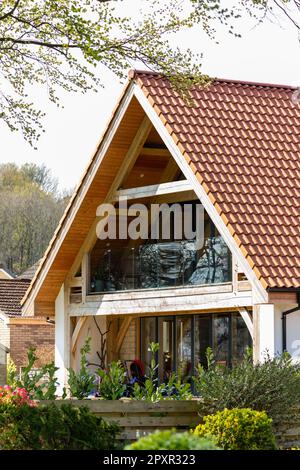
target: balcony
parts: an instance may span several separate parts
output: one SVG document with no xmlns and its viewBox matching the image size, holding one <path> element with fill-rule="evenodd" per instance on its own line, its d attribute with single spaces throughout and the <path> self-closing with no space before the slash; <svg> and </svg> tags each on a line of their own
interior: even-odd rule
<svg viewBox="0 0 300 470">
<path fill-rule="evenodd" d="M 90 253 L 90 274 L 89 293 L 101 293 L 105 292 L 147 289 L 158 289 L 185 286 L 192 286 L 231 282 L 232 278 L 231 263 L 231 253 L 221 237 L 205 239 L 203 247 L 198 250 L 194 241 L 184 241 L 149 243 L 133 247 L 105 249 L 99 258 L 95 257 L 95 253 Z"/>
</svg>

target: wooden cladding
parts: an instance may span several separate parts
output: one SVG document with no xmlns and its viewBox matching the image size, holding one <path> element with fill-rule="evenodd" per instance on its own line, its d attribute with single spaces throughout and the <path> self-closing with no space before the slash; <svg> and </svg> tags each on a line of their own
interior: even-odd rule
<svg viewBox="0 0 300 470">
<path fill-rule="evenodd" d="M 82 303 L 82 287 L 80 286 L 76 286 L 78 287 L 71 287 L 70 290 L 69 301 L 71 304 L 74 303 Z"/>
</svg>

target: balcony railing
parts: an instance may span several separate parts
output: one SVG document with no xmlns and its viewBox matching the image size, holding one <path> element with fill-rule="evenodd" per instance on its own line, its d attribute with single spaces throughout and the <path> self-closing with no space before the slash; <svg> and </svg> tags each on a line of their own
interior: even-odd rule
<svg viewBox="0 0 300 470">
<path fill-rule="evenodd" d="M 231 253 L 221 237 L 205 239 L 203 247 L 198 250 L 194 241 L 181 241 L 144 244 L 136 247 L 119 249 L 106 249 L 103 256 L 99 261 L 93 259 L 90 282 L 90 293 L 95 293 L 111 291 L 119 291 L 141 289 L 150 289 L 197 285 L 231 282 Z"/>
</svg>

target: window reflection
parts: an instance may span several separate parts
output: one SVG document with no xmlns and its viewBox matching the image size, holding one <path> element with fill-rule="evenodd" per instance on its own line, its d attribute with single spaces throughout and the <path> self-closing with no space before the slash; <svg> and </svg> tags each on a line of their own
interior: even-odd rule
<svg viewBox="0 0 300 470">
<path fill-rule="evenodd" d="M 188 380 L 188 379 L 192 372 L 192 351 L 191 346 L 192 340 L 191 321 L 191 317 L 187 316 L 188 317 L 177 317 L 176 333 L 177 370 L 179 375 L 184 381 Z"/>
<path fill-rule="evenodd" d="M 214 355 L 215 355 L 216 362 L 220 365 L 229 366 L 229 317 L 224 315 L 215 315 L 213 318 L 213 325 L 212 329 L 213 335 L 212 339 Z"/>
<path fill-rule="evenodd" d="M 150 343 L 157 341 L 156 324 L 156 317 L 147 317 L 141 319 L 141 346 L 142 344 L 141 353 L 141 358 L 145 365 L 146 369 L 150 366 L 151 356 L 151 352 L 149 351 L 149 347 Z"/>
<path fill-rule="evenodd" d="M 232 361 L 233 365 L 241 361 L 245 355 L 247 349 L 251 343 L 251 336 L 247 327 L 242 317 L 240 316 L 232 316 L 232 327 L 231 325 L 232 332 Z"/>
<path fill-rule="evenodd" d="M 159 353 L 158 357 L 158 361 L 160 365 L 159 374 L 159 378 L 160 382 L 165 382 L 168 380 L 174 369 L 174 357 L 173 353 L 174 347 L 173 335 L 174 329 L 174 322 L 173 317 L 158 318 L 158 341 L 160 345 Z"/>
<path fill-rule="evenodd" d="M 211 329 L 211 317 L 207 316 L 197 316 L 195 319 L 195 334 L 194 332 L 195 337 L 194 341 L 195 367 L 196 369 L 199 364 L 205 367 L 207 366 L 206 353 L 207 349 L 210 345 Z"/>
</svg>

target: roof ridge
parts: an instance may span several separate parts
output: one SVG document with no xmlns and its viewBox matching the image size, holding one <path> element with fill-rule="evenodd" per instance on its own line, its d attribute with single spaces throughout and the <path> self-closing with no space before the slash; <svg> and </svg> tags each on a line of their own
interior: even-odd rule
<svg viewBox="0 0 300 470">
<path fill-rule="evenodd" d="M 291 85 L 283 84 L 278 84 L 265 82 L 261 82 L 249 81 L 236 79 L 213 77 L 214 82 L 230 83 L 244 85 L 248 86 L 261 87 L 271 88 L 284 89 L 295 90 L 299 88 L 300 86 Z M 148 70 L 130 69 L 128 72 L 128 77 L 131 79 L 135 79 L 139 75 L 148 75 L 164 77 L 164 75 L 158 72 Z"/>
</svg>

